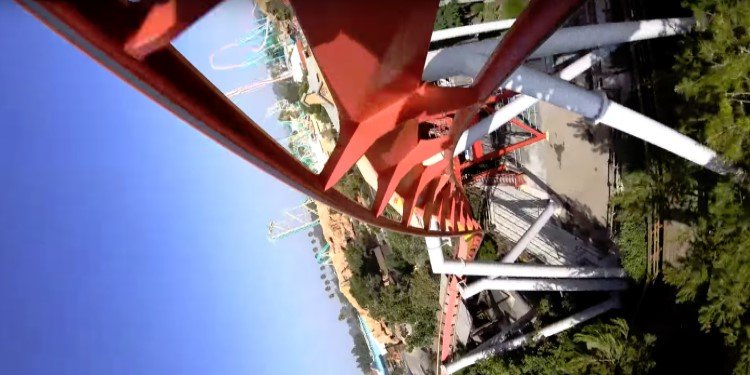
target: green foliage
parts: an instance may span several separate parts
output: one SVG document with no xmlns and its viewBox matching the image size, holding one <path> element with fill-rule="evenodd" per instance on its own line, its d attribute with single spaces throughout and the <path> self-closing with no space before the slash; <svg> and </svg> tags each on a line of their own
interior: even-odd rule
<svg viewBox="0 0 750 375">
<path fill-rule="evenodd" d="M 387 286 L 382 284 L 380 272 L 374 256 L 358 243 L 364 241 L 353 241 L 349 243 L 345 254 L 350 268 L 353 274 L 350 283 L 350 291 L 359 304 L 368 309 L 373 317 L 384 320 L 390 324 L 408 323 L 412 328 L 412 332 L 407 341 L 409 348 L 430 346 L 436 334 L 436 313 L 439 309 L 438 302 L 439 284 L 436 276 L 432 274 L 426 264 L 428 259 L 424 241 L 420 238 L 391 232 L 387 232 L 386 240 L 394 253 L 385 259 L 390 267 L 398 273 L 394 283 Z"/>
<path fill-rule="evenodd" d="M 647 266 L 647 246 L 646 239 L 647 227 L 646 220 L 653 204 L 656 185 L 651 175 L 643 172 L 635 172 L 624 175 L 623 180 L 624 189 L 616 194 L 611 201 L 617 209 L 616 219 L 619 224 L 619 230 L 616 236 L 615 241 L 620 251 L 622 264 L 629 277 L 637 281 L 641 281 L 645 278 Z"/>
<path fill-rule="evenodd" d="M 266 0 L 266 7 L 269 13 L 275 17 L 279 20 L 283 21 L 292 19 L 292 11 L 284 1 L 280 0 Z"/>
<path fill-rule="evenodd" d="M 585 345 L 586 351 L 580 353 L 572 358 L 567 367 L 571 373 L 607 374 L 645 374 L 656 365 L 650 357 L 650 352 L 656 341 L 656 336 L 649 334 L 639 337 L 630 335 L 628 324 L 622 319 L 617 318 L 606 324 L 595 324 L 584 327 L 581 332 L 574 335 L 573 342 Z"/>
<path fill-rule="evenodd" d="M 637 281 L 645 279 L 647 264 L 647 246 L 646 239 L 647 227 L 646 220 L 653 204 L 655 183 L 651 175 L 643 172 L 633 172 L 625 175 L 623 179 L 624 190 L 615 195 L 611 201 L 617 208 L 617 220 L 620 225 L 615 241 L 619 248 L 623 267 L 631 278 Z"/>
<path fill-rule="evenodd" d="M 747 311 L 750 299 L 750 207 L 747 202 L 747 187 L 728 181 L 717 181 L 713 176 L 709 178 L 670 158 L 661 163 L 660 169 L 649 168 L 644 172 L 625 176 L 625 191 L 613 200 L 618 209 L 617 221 L 621 224 L 617 240 L 621 250 L 624 267 L 636 280 L 645 261 L 645 219 L 653 211 L 664 217 L 675 218 L 693 227 L 689 251 L 678 266 L 664 269 L 664 280 L 676 288 L 678 302 L 694 304 L 698 310 L 698 320 L 704 332 L 717 332 L 723 336 L 729 360 L 735 364 L 735 374 L 745 374 L 750 368 L 750 321 Z M 750 3 L 743 1 L 715 0 L 692 0 L 687 3 L 694 11 L 698 20 L 698 31 L 688 38 L 674 68 L 675 73 L 682 78 L 676 89 L 686 102 L 677 106 L 681 130 L 714 148 L 729 161 L 747 170 L 750 158 L 750 118 L 746 115 L 750 98 L 750 47 Z"/>
<path fill-rule="evenodd" d="M 676 89 L 680 93 L 689 101 L 684 110 L 683 130 L 706 141 L 712 147 L 719 150 L 726 158 L 745 167 L 749 167 L 750 145 L 750 119 L 747 115 L 747 110 L 750 103 L 750 34 L 747 29 L 750 25 L 750 2 L 744 1 L 716 0 L 693 0 L 688 2 L 698 18 L 698 32 L 691 37 L 675 68 L 683 77 Z"/>
<path fill-rule="evenodd" d="M 488 22 L 505 19 L 515 18 L 524 10 L 528 3 L 528 0 L 505 0 L 501 1 L 467 4 L 459 4 L 454 1 L 439 8 L 434 29 L 437 30 L 479 23 Z"/>
<path fill-rule="evenodd" d="M 388 322 L 408 323 L 413 327 L 407 343 L 409 348 L 430 346 L 436 334 L 436 312 L 439 308 L 437 303 L 439 290 L 437 278 L 427 269 L 423 268 L 415 271 L 411 276 L 406 278 L 405 282 L 383 288 L 380 299 L 372 311 L 375 316 L 384 318 Z"/>
<path fill-rule="evenodd" d="M 612 204 L 618 208 L 618 217 L 627 217 L 627 219 L 636 218 L 642 218 L 649 213 L 651 209 L 655 191 L 657 190 L 656 183 L 651 174 L 639 171 L 626 174 L 623 177 L 623 183 L 624 189 L 616 194 L 612 200 Z"/>
<path fill-rule="evenodd" d="M 428 259 L 427 249 L 423 238 L 389 231 L 386 236 L 386 238 L 394 253 L 394 254 L 413 266 L 420 267 L 425 266 L 429 258 Z"/>
<path fill-rule="evenodd" d="M 451 1 L 451 2 L 439 8 L 435 21 L 434 30 L 438 30 L 462 26 L 463 24 L 460 11 L 462 6 L 455 2 Z"/>
<path fill-rule="evenodd" d="M 674 69 L 683 77 L 675 90 L 685 98 L 686 103 L 680 112 L 682 130 L 713 147 L 728 160 L 745 169 L 750 165 L 750 119 L 747 115 L 750 96 L 750 3 L 746 1 L 714 0 L 694 0 L 686 2 L 694 11 L 698 20 L 698 31 L 691 36 Z M 665 270 L 665 280 L 677 288 L 678 302 L 693 303 L 699 307 L 698 319 L 704 331 L 722 333 L 731 360 L 735 362 L 735 374 L 744 374 L 750 370 L 750 319 L 747 310 L 750 300 L 750 208 L 747 202 L 747 187 L 728 182 L 701 181 L 709 193 L 704 207 L 693 224 L 692 240 L 687 254 L 678 267 Z"/>
<path fill-rule="evenodd" d="M 290 103 L 297 103 L 300 99 L 300 84 L 295 82 L 291 80 L 283 80 L 274 83 L 273 88 L 273 92 L 278 96 L 286 100 Z"/>
<path fill-rule="evenodd" d="M 301 99 L 309 90 L 309 84 L 306 78 L 306 73 L 305 76 L 302 81 L 298 86 L 298 95 Z"/>
<path fill-rule="evenodd" d="M 368 187 L 363 177 L 357 168 L 354 168 L 344 176 L 334 187 L 337 190 L 350 199 L 355 200 L 359 197 L 366 194 Z"/>
<path fill-rule="evenodd" d="M 723 334 L 726 345 L 736 351 L 738 357 L 748 359 L 745 351 L 750 345 L 750 320 L 747 315 L 747 309 L 750 303 L 750 207 L 747 203 L 747 192 L 731 183 L 718 183 L 713 190 L 708 212 L 694 229 L 694 237 L 687 255 L 682 261 L 680 267 L 667 269 L 665 273 L 665 280 L 678 288 L 678 302 L 696 302 L 700 305 L 699 320 L 703 329 L 707 331 L 716 331 Z"/>
<path fill-rule="evenodd" d="M 315 117 L 319 121 L 322 123 L 331 124 L 331 120 L 328 114 L 323 106 L 318 104 L 310 105 L 306 112 Z"/>
<path fill-rule="evenodd" d="M 372 362 L 372 358 L 365 337 L 361 333 L 357 332 L 353 337 L 354 341 L 354 345 L 351 351 L 352 355 L 354 356 L 357 363 L 358 368 L 363 371 L 364 374 L 369 374 Z"/>
<path fill-rule="evenodd" d="M 646 275 L 648 256 L 647 242 L 646 240 L 647 226 L 645 218 L 628 218 L 628 220 L 620 222 L 619 232 L 615 239 L 617 245 L 620 250 L 621 262 L 624 269 L 629 277 L 636 281 L 643 281 Z"/>
<path fill-rule="evenodd" d="M 528 4 L 529 0 L 505 0 L 500 2 L 502 7 L 498 19 L 506 19 L 515 18 L 522 13 Z"/>
<path fill-rule="evenodd" d="M 470 204 L 473 216 L 478 219 L 481 218 L 487 204 L 487 200 L 486 195 L 483 190 L 477 187 L 466 187 L 465 191 Z"/>
<path fill-rule="evenodd" d="M 478 251 L 477 255 L 477 259 L 483 261 L 494 261 L 498 259 L 498 251 L 497 246 L 494 242 L 489 236 L 485 236 L 485 237 Z"/>
<path fill-rule="evenodd" d="M 623 319 L 615 319 L 608 323 L 597 323 L 586 326 L 572 338 L 564 333 L 541 343 L 521 351 L 514 351 L 481 362 L 461 372 L 462 375 L 532 375 L 589 374 L 593 375 L 616 374 L 628 375 L 645 374 L 656 364 L 649 356 L 656 340 L 655 336 L 648 334 L 641 336 L 630 335 L 628 324 Z"/>
</svg>

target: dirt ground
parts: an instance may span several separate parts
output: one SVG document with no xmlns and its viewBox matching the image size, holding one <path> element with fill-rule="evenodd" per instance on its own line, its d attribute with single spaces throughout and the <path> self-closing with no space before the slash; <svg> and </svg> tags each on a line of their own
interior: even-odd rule
<svg viewBox="0 0 750 375">
<path fill-rule="evenodd" d="M 611 143 L 610 130 L 604 126 L 592 126 L 576 114 L 549 104 L 540 102 L 537 111 L 539 117 L 538 126 L 547 133 L 549 139 L 519 150 L 516 157 L 528 176 L 527 181 L 552 194 L 565 204 L 569 215 L 565 220 L 578 235 L 590 238 L 593 242 L 608 241 L 609 235 L 607 229 L 610 189 L 609 184 L 611 173 L 609 164 Z"/>
</svg>

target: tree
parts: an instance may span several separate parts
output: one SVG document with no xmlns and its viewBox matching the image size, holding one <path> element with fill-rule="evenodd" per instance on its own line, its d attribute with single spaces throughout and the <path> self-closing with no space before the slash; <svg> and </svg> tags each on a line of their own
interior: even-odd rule
<svg viewBox="0 0 750 375">
<path fill-rule="evenodd" d="M 747 29 L 750 24 L 750 5 L 747 1 L 717 0 L 692 0 L 688 2 L 699 21 L 697 27 L 698 32 L 693 35 L 687 44 L 683 54 L 679 56 L 676 68 L 683 77 L 676 89 L 689 101 L 684 109 L 688 115 L 682 125 L 683 129 L 698 138 L 703 139 L 712 147 L 722 152 L 723 156 L 745 168 L 750 166 L 748 143 L 750 139 L 750 119 L 747 115 L 747 110 L 750 103 L 750 82 L 747 77 L 750 72 L 750 34 Z"/>
<path fill-rule="evenodd" d="M 428 260 L 427 248 L 425 244 L 423 238 L 389 231 L 386 237 L 389 244 L 395 254 L 413 266 L 423 266 Z"/>
<path fill-rule="evenodd" d="M 618 192 L 612 199 L 612 203 L 617 209 L 616 220 L 619 225 L 615 238 L 615 242 L 618 246 L 622 264 L 629 277 L 636 281 L 641 281 L 646 277 L 648 251 L 646 242 L 647 224 L 647 218 L 650 214 L 655 201 L 656 184 L 651 174 L 646 172 L 639 171 L 625 174 L 623 178 L 623 190 Z"/>
<path fill-rule="evenodd" d="M 585 345 L 586 351 L 580 352 L 572 358 L 568 365 L 568 370 L 573 373 L 610 374 L 645 374 L 656 365 L 650 357 L 650 351 L 653 347 L 656 340 L 655 336 L 648 334 L 641 337 L 630 335 L 629 325 L 623 319 L 615 318 L 610 323 L 585 326 L 580 333 L 575 334 L 573 341 Z"/>
<path fill-rule="evenodd" d="M 675 90 L 685 98 L 685 104 L 680 108 L 681 130 L 714 148 L 726 159 L 747 171 L 750 166 L 750 119 L 747 114 L 750 103 L 750 49 L 750 3 L 746 1 L 718 0 L 692 0 L 687 2 L 698 19 L 697 32 L 690 36 L 674 69 L 682 78 Z M 734 372 L 741 375 L 750 372 L 750 317 L 746 310 L 750 303 L 750 210 L 747 184 L 692 176 L 701 182 L 703 190 L 709 192 L 695 223 L 688 253 L 678 266 L 665 270 L 665 280 L 678 289 L 678 302 L 692 302 L 699 306 L 699 322 L 705 331 L 718 332 L 723 335 L 729 359 L 736 364 Z"/>
<path fill-rule="evenodd" d="M 730 357 L 737 361 L 735 372 L 739 374 L 750 368 L 750 318 L 747 313 L 747 308 L 750 304 L 750 236 L 750 206 L 747 202 L 747 192 L 731 183 L 720 183 L 713 190 L 708 214 L 700 220 L 693 232 L 693 237 L 686 257 L 682 259 L 679 267 L 668 268 L 665 272 L 665 280 L 678 288 L 678 302 L 696 302 L 699 306 L 699 321 L 704 331 L 722 332 Z"/>
<path fill-rule="evenodd" d="M 648 334 L 642 336 L 632 335 L 627 323 L 621 319 L 614 319 L 608 323 L 595 323 L 585 327 L 572 337 L 564 333 L 536 345 L 509 352 L 482 362 L 463 371 L 461 375 L 503 375 L 507 374 L 518 375 L 555 375 L 564 374 L 577 375 L 581 374 L 602 375 L 607 374 L 630 375 L 647 374 L 655 365 L 650 353 L 656 340 L 655 336 Z"/>
<path fill-rule="evenodd" d="M 462 26 L 463 24 L 461 17 L 461 6 L 456 2 L 452 1 L 440 7 L 437 14 L 434 29 L 437 30 Z"/>
<path fill-rule="evenodd" d="M 292 13 L 290 8 L 286 5 L 284 1 L 278 0 L 266 0 L 266 8 L 270 14 L 272 14 L 276 19 L 281 20 L 290 20 L 292 17 Z"/>
<path fill-rule="evenodd" d="M 350 199 L 355 200 L 362 195 L 364 190 L 368 186 L 365 181 L 358 169 L 353 169 L 344 176 L 334 187 L 337 190 L 343 194 Z"/>
<path fill-rule="evenodd" d="M 479 248 L 477 255 L 477 259 L 483 261 L 494 261 L 498 259 L 498 250 L 496 245 L 492 239 L 486 235 L 483 241 Z"/>
<path fill-rule="evenodd" d="M 300 96 L 299 92 L 300 88 L 298 83 L 288 79 L 275 82 L 273 86 L 273 92 L 290 103 L 296 103 L 300 101 Z"/>
<path fill-rule="evenodd" d="M 355 358 L 359 369 L 363 371 L 363 373 L 368 374 L 370 373 L 370 366 L 372 362 L 371 354 L 367 345 L 365 337 L 358 330 L 354 335 L 354 345 L 351 351 Z"/>
</svg>

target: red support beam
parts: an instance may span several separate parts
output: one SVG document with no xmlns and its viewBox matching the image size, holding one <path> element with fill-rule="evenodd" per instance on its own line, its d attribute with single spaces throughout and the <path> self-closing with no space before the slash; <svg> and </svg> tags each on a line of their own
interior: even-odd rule
<svg viewBox="0 0 750 375">
<path fill-rule="evenodd" d="M 125 80 L 208 136 L 258 167 L 312 198 L 368 223 L 402 232 L 427 235 L 454 235 L 471 231 L 456 231 L 457 223 L 475 222 L 469 215 L 457 166 L 453 165 L 452 150 L 459 134 L 477 120 L 477 112 L 511 72 L 558 27 L 582 0 L 562 0 L 552 4 L 538 0 L 533 0 L 493 53 L 472 88 L 444 88 L 420 81 L 439 0 L 389 0 L 366 2 L 344 0 L 290 1 L 339 111 L 341 128 L 338 145 L 320 175 L 313 174 L 242 113 L 170 45 L 170 41 L 213 7 L 219 1 L 164 0 L 146 7 L 114 1 L 18 0 L 21 4 L 56 31 Z M 363 156 L 371 159 L 382 183 L 374 212 L 351 201 L 331 188 Z M 455 111 L 449 135 L 425 140 L 415 134 L 417 127 L 404 125 L 443 117 Z M 379 217 L 393 192 L 405 197 L 405 218 L 401 224 Z M 428 220 L 436 210 L 442 231 L 432 231 L 409 227 L 410 215 L 422 213 Z M 422 161 L 441 150 L 445 156 L 445 171 L 437 178 L 434 171 L 422 165 Z M 427 185 L 433 198 L 431 209 L 427 202 L 415 203 Z"/>
<path fill-rule="evenodd" d="M 483 146 L 481 140 L 476 142 L 472 145 L 472 151 L 473 159 L 476 159 L 481 158 L 484 154 Z"/>
<path fill-rule="evenodd" d="M 546 139 L 546 134 L 539 131 L 527 125 L 517 118 L 513 118 L 510 122 L 514 125 L 532 134 L 530 138 L 505 147 L 501 149 L 488 153 L 481 157 L 470 161 L 468 161 L 461 165 L 462 170 L 474 165 L 481 164 L 481 163 L 496 159 L 513 151 L 530 145 Z"/>
<path fill-rule="evenodd" d="M 169 46 L 171 41 L 194 22 L 218 4 L 222 0 L 165 0 L 167 1 L 156 2 L 152 5 L 143 23 L 137 31 L 125 44 L 125 51 L 136 59 L 142 59 L 152 52 Z"/>
<path fill-rule="evenodd" d="M 405 227 L 385 218 L 375 216 L 367 209 L 334 190 L 325 191 L 322 179 L 308 170 L 253 121 L 246 116 L 178 52 L 171 46 L 154 51 L 144 60 L 133 59 L 123 47 L 127 38 L 140 28 L 141 17 L 137 18 L 123 5 L 115 1 L 103 1 L 79 2 L 55 0 L 36 1 L 26 0 L 19 2 L 34 15 L 121 78 L 204 134 L 259 168 L 314 199 L 337 210 L 371 224 L 399 232 L 421 235 L 457 235 L 461 233 Z"/>
</svg>

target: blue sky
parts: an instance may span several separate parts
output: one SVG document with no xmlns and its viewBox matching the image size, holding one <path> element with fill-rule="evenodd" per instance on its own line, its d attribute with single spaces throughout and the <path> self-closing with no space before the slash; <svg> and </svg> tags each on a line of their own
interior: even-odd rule
<svg viewBox="0 0 750 375">
<path fill-rule="evenodd" d="M 307 239 L 304 235 L 271 246 L 264 237 L 268 220 L 303 199 L 299 194 L 236 157 L 133 90 L 12 3 L 0 1 L 0 84 L 0 344 L 0 374 L 354 374 L 358 372 L 349 351 L 352 345 L 345 324 L 337 321 L 339 303 L 327 298 Z M 207 52 L 241 36 L 243 31 L 228 27 L 210 29 L 209 24 L 240 22 L 252 23 L 241 12 L 220 8 L 203 23 L 179 39 L 175 45 L 201 69 L 208 67 Z M 223 91 L 263 77 L 265 72 L 252 70 L 210 76 Z M 273 98 L 268 90 L 239 101 L 258 120 Z M 249 2 L 236 1 L 231 6 L 250 9 Z M 266 126 L 273 127 L 272 119 L 265 119 Z"/>
</svg>

